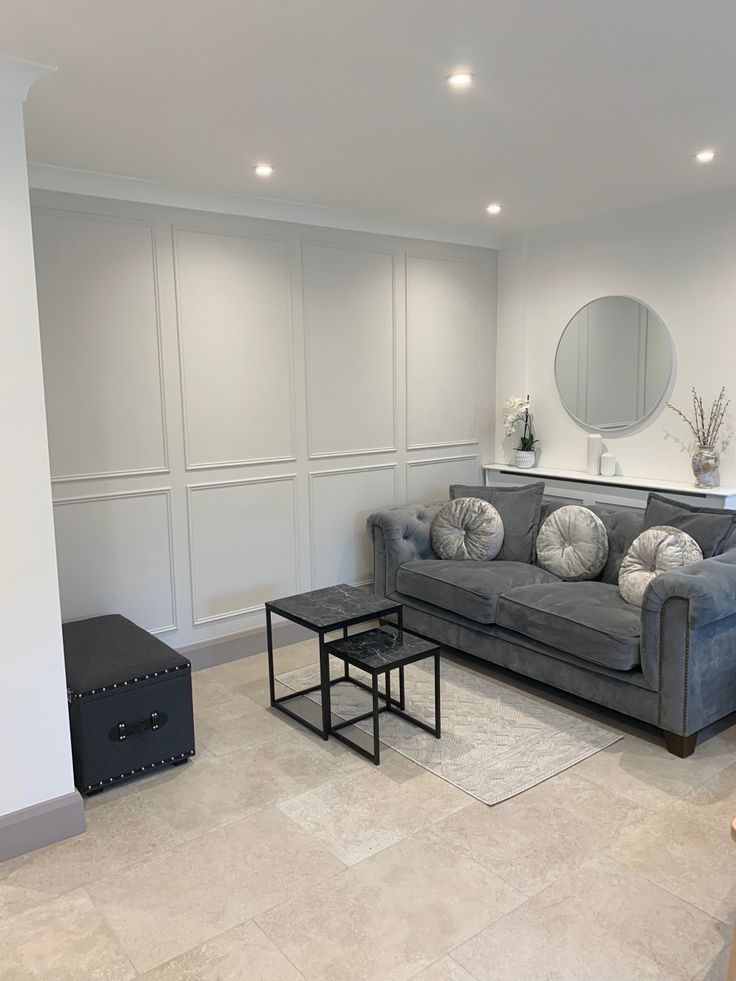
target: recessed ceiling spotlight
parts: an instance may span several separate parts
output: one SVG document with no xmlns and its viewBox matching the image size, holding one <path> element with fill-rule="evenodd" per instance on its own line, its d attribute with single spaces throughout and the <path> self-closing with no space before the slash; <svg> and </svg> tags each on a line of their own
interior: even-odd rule
<svg viewBox="0 0 736 981">
<path fill-rule="evenodd" d="M 466 88 L 471 86 L 474 81 L 474 74 L 467 70 L 458 70 L 447 76 L 446 80 L 449 85 L 456 88 Z"/>
<path fill-rule="evenodd" d="M 489 214 L 494 215 L 498 215 L 502 210 L 501 204 L 497 203 L 492 203 L 487 206 L 486 210 Z"/>
<path fill-rule="evenodd" d="M 714 159 L 716 155 L 715 150 L 711 149 L 704 149 L 696 154 L 696 159 L 698 163 L 703 164 L 711 163 Z"/>
<path fill-rule="evenodd" d="M 254 168 L 254 172 L 256 176 L 261 177 L 270 177 L 273 173 L 274 169 L 272 165 L 268 163 L 258 163 Z"/>
</svg>

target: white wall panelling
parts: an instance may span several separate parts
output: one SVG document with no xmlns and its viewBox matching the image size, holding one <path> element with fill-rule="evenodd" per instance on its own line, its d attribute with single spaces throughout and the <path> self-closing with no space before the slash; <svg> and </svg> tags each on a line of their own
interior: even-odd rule
<svg viewBox="0 0 736 981">
<path fill-rule="evenodd" d="M 313 458 L 396 452 L 395 331 L 395 286 L 394 255 L 390 252 L 308 241 L 303 243 L 303 278 L 309 456 Z"/>
<path fill-rule="evenodd" d="M 152 632 L 159 633 L 176 630 L 176 599 L 170 493 L 169 487 L 59 499 L 54 502 L 54 511 L 63 619 L 67 620 L 108 613 L 121 613 Z"/>
<path fill-rule="evenodd" d="M 295 460 L 293 337 L 286 241 L 282 238 L 250 237 L 177 227 L 173 228 L 186 462 L 189 470 Z"/>
<path fill-rule="evenodd" d="M 154 226 L 148 221 L 129 220 L 115 216 L 91 215 L 36 208 L 34 212 L 34 234 L 52 478 L 55 482 L 167 472 L 168 464 Z"/>
<path fill-rule="evenodd" d="M 65 462 L 57 473 L 94 482 L 55 484 L 60 573 L 65 616 L 117 610 L 153 629 L 165 629 L 168 643 L 187 646 L 262 627 L 265 599 L 338 581 L 365 582 L 372 575 L 365 514 L 383 505 L 447 493 L 448 482 L 477 479 L 478 457 L 492 447 L 497 254 L 493 250 L 43 191 L 35 193 L 37 251 L 52 257 L 63 249 L 77 259 L 63 285 L 50 258 L 39 263 L 44 349 L 52 396 L 62 409 L 50 430 L 53 452 Z M 134 400 L 127 386 L 134 378 L 143 402 L 101 426 L 85 421 L 83 410 L 110 390 Z M 132 473 L 163 460 L 148 453 L 156 438 L 168 449 L 171 520 L 169 529 L 155 473 Z M 412 444 L 473 443 L 467 454 L 459 447 L 424 465 L 407 446 L 407 420 L 415 427 Z M 96 346 L 96 369 L 88 383 L 82 368 L 89 361 L 88 342 Z M 407 362 L 413 365 L 414 397 L 407 412 Z M 169 530 L 172 539 L 176 592 L 169 566 Z M 78 446 L 78 417 L 90 446 Z M 431 332 L 432 360 L 422 359 Z M 407 309 L 415 316 L 407 335 Z"/>
<path fill-rule="evenodd" d="M 191 485 L 187 488 L 188 504 L 193 621 L 194 625 L 241 616 L 261 609 L 266 600 L 298 592 L 298 522 L 295 474 Z"/>
<path fill-rule="evenodd" d="M 310 489 L 312 548 L 312 577 L 315 589 L 339 582 L 362 585 L 373 579 L 371 542 L 365 528 L 367 515 L 383 506 L 391 506 L 397 501 L 396 463 L 375 465 L 314 472 L 310 473 Z"/>
<path fill-rule="evenodd" d="M 479 444 L 479 407 L 478 402 L 480 331 L 480 270 L 478 262 L 408 254 L 406 276 L 407 365 L 407 429 L 409 449 L 427 449 L 437 447 Z"/>
<path fill-rule="evenodd" d="M 409 502 L 424 503 L 434 500 L 447 500 L 449 484 L 460 483 L 478 485 L 482 484 L 480 461 L 477 454 L 470 454 L 427 459 L 413 459 L 407 462 L 407 489 Z"/>
</svg>

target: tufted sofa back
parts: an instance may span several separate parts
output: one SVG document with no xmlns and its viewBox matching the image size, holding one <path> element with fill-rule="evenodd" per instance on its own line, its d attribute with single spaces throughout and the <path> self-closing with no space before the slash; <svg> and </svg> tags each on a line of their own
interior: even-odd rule
<svg viewBox="0 0 736 981">
<path fill-rule="evenodd" d="M 407 562 L 433 557 L 430 539 L 431 521 L 446 501 L 439 501 L 420 505 L 409 505 L 385 509 L 368 516 L 367 525 L 374 542 L 374 579 L 376 593 L 387 596 L 396 591 L 396 578 L 399 568 Z"/>
<path fill-rule="evenodd" d="M 643 511 L 625 508 L 617 508 L 606 505 L 592 505 L 588 508 L 601 519 L 607 531 L 609 546 L 609 552 L 606 564 L 599 577 L 600 581 L 617 585 L 620 567 L 624 556 L 635 539 L 641 531 L 644 515 Z M 567 504 L 578 504 L 579 501 L 550 498 L 546 498 L 543 503 L 540 516 L 540 528 L 546 517 L 554 511 Z"/>
<path fill-rule="evenodd" d="M 374 568 L 374 588 L 378 594 L 388 596 L 397 592 L 396 579 L 399 568 L 407 562 L 434 557 L 430 539 L 430 529 L 433 518 L 446 501 L 436 501 L 431 503 L 387 508 L 370 515 L 367 521 L 368 530 L 373 540 Z M 599 505 L 594 505 L 589 508 L 601 518 L 608 532 L 609 552 L 606 564 L 599 578 L 603 582 L 617 584 L 620 567 L 623 557 L 633 541 L 640 532 L 643 521 L 643 511 Z M 579 503 L 572 500 L 546 498 L 542 504 L 540 526 L 548 515 L 563 505 Z"/>
</svg>

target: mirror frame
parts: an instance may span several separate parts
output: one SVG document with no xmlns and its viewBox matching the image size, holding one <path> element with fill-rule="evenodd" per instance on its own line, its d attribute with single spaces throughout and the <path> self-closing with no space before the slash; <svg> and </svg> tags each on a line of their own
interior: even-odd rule
<svg viewBox="0 0 736 981">
<path fill-rule="evenodd" d="M 677 371 L 677 360 L 675 346 L 671 331 L 665 322 L 651 306 L 637 297 L 623 293 L 612 293 L 598 296 L 580 306 L 567 321 L 556 345 L 553 369 L 556 392 L 565 411 L 572 421 L 584 431 L 614 438 L 638 433 L 645 428 L 664 410 L 674 388 Z M 648 310 L 662 325 L 666 333 L 671 354 L 671 363 L 669 376 L 660 400 L 652 409 L 638 420 L 630 425 L 600 429 L 585 423 L 572 413 L 566 404 L 557 381 L 557 363 L 560 349 L 565 332 L 573 320 L 586 308 L 597 301 L 610 298 L 620 298 L 632 300 Z"/>
</svg>

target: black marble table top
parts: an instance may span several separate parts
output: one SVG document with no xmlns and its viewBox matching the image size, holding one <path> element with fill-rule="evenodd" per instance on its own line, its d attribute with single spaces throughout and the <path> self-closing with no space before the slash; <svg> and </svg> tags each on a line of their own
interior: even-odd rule
<svg viewBox="0 0 736 981">
<path fill-rule="evenodd" d="M 329 587 L 270 601 L 266 605 L 272 612 L 316 630 L 333 630 L 356 621 L 375 618 L 397 610 L 401 605 L 361 588 L 344 584 Z"/>
<path fill-rule="evenodd" d="M 438 651 L 438 645 L 408 633 L 389 627 L 383 627 L 358 633 L 343 639 L 339 639 L 329 642 L 326 646 L 329 652 L 356 666 L 372 673 L 378 673 L 430 656 Z"/>
</svg>

